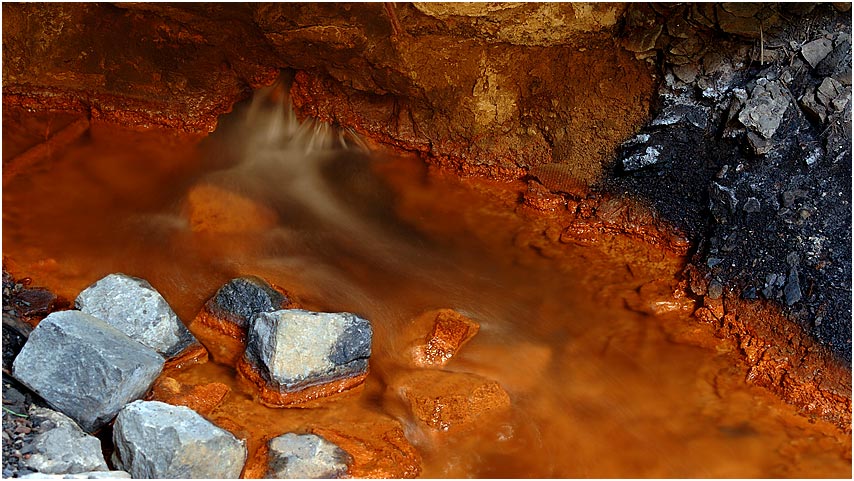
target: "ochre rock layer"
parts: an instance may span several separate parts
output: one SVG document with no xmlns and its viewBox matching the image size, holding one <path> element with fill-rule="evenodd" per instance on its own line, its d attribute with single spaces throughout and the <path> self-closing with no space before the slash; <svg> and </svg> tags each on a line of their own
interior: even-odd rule
<svg viewBox="0 0 854 481">
<path fill-rule="evenodd" d="M 272 83 L 283 69 L 295 75 L 292 93 L 299 113 L 333 122 L 377 139 L 397 149 L 421 153 L 430 162 L 454 168 L 460 173 L 508 179 L 522 177 L 530 167 L 550 163 L 566 164 L 575 177 L 586 183 L 596 180 L 618 146 L 646 120 L 654 83 L 647 65 L 616 44 L 613 34 L 625 8 L 624 4 L 486 5 L 472 9 L 450 4 L 309 4 L 204 5 L 200 4 L 4 4 L 3 9 L 4 103 L 33 108 L 86 111 L 93 117 L 139 126 L 161 125 L 196 132 L 213 131 L 218 117 L 257 87 Z M 104 31 L 124 31 L 118 39 Z"/>
</svg>

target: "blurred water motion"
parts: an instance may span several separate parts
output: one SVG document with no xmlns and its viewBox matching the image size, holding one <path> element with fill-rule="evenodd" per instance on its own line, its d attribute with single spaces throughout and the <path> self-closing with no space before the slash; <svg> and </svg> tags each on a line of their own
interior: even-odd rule
<svg viewBox="0 0 854 481">
<path fill-rule="evenodd" d="M 231 277 L 256 274 L 295 293 L 309 309 L 359 312 L 375 325 L 374 353 L 367 388 L 358 398 L 322 409 L 274 410 L 255 403 L 246 387 L 236 382 L 232 368 L 211 363 L 171 374 L 183 382 L 225 382 L 234 391 L 211 417 L 241 424 L 254 451 L 262 436 L 308 427 L 318 419 L 343 418 L 357 410 L 391 414 L 403 421 L 408 437 L 424 455 L 424 477 L 849 477 L 851 440 L 826 422 L 809 420 L 762 389 L 747 385 L 736 353 L 727 351 L 683 309 L 652 316 L 625 306 L 662 301 L 639 287 L 660 282 L 666 292 L 682 261 L 651 246 L 616 242 L 598 247 L 563 246 L 549 257 L 525 247 L 519 239 L 531 234 L 531 221 L 515 213 L 515 187 L 432 175 L 415 159 L 375 158 L 353 134 L 294 118 L 281 85 L 262 92 L 223 120 L 217 132 L 201 142 L 160 132 L 138 133 L 96 123 L 87 135 L 3 189 L 3 253 L 10 270 L 73 300 L 81 289 L 109 272 L 122 272 L 147 279 L 164 295 L 185 323 L 190 323 L 206 299 Z M 448 370 L 473 372 L 498 381 L 511 396 L 511 412 L 462 430 L 437 433 L 411 420 L 390 386 L 403 369 L 401 331 L 414 316 L 433 308 L 454 308 L 480 323 L 482 331 L 447 365 Z"/>
</svg>

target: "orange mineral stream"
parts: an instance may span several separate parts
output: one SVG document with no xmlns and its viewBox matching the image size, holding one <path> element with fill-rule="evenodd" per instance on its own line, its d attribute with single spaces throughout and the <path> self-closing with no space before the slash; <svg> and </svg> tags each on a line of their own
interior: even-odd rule
<svg viewBox="0 0 854 481">
<path fill-rule="evenodd" d="M 260 448 L 264 440 L 288 431 L 318 431 L 349 445 L 357 476 L 403 476 L 418 473 L 424 477 L 851 477 L 851 436 L 831 423 L 802 415 L 768 391 L 745 382 L 746 367 L 730 345 L 693 317 L 693 301 L 673 296 L 683 258 L 642 241 L 611 235 L 586 244 L 549 242 L 537 217 L 518 205 L 524 184 L 463 180 L 427 170 L 417 159 L 371 159 L 348 151 L 317 155 L 324 147 L 295 149 L 280 145 L 251 145 L 263 126 L 227 118 L 212 136 L 202 140 L 160 131 L 135 132 L 95 122 L 84 133 L 39 154 L 21 155 L 51 129 L 68 126 L 68 117 L 6 111 L 3 132 L 4 170 L 22 156 L 29 159 L 26 170 L 3 178 L 3 255 L 8 271 L 73 300 L 81 290 L 107 273 L 120 272 L 147 279 L 209 348 L 229 343 L 190 324 L 205 302 L 227 279 L 254 274 L 288 290 L 308 309 L 355 312 L 373 321 L 373 353 L 366 385 L 347 396 L 309 408 L 274 409 L 259 404 L 254 388 L 238 379 L 233 366 L 215 360 L 162 373 L 183 385 L 225 384 L 231 390 L 206 417 L 248 441 L 250 462 L 244 475 L 264 476 Z M 481 413 L 476 402 L 444 429 L 432 427 L 413 415 L 401 393 L 431 376 L 407 364 L 405 333 L 411 320 L 427 310 L 451 308 L 478 322 L 480 330 L 444 367 L 445 371 L 473 373 L 496 382 L 509 394 L 510 406 Z M 394 433 L 398 422 L 405 439 Z"/>
</svg>

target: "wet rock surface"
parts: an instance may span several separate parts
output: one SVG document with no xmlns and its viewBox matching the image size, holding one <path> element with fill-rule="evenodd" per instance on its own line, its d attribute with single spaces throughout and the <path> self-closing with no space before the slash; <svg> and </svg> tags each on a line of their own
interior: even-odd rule
<svg viewBox="0 0 854 481">
<path fill-rule="evenodd" d="M 170 405 L 154 401 L 135 401 L 124 408 L 117 417 L 112 431 L 116 448 L 113 461 L 116 466 L 127 471 L 135 478 L 221 478 L 234 479 L 239 477 L 246 459 L 246 449 L 243 441 L 238 440 L 230 433 L 217 427 L 187 407 Z"/>
<path fill-rule="evenodd" d="M 444 431 L 468 424 L 487 414 L 504 410 L 510 407 L 510 397 L 497 382 L 472 373 L 451 372 L 427 370 L 409 373 L 395 380 L 396 389 L 400 396 L 407 402 L 414 417 L 431 428 Z"/>
<path fill-rule="evenodd" d="M 128 337 L 105 322 L 79 311 L 62 311 L 50 314 L 34 330 L 13 364 L 13 376 L 42 397 L 52 406 L 73 419 L 86 431 L 93 432 L 112 420 L 124 405 L 143 396 L 160 372 L 164 364 L 163 358 L 153 351 Z"/>
<path fill-rule="evenodd" d="M 34 406 L 29 409 L 30 418 L 41 425 L 41 433 L 35 436 L 32 445 L 32 452 L 25 464 L 38 473 L 63 475 L 68 474 L 77 474 L 95 471 L 108 471 L 108 467 L 103 457 L 100 440 L 83 432 L 75 422 L 63 414 L 44 408 Z"/>
<path fill-rule="evenodd" d="M 221 287 L 205 305 L 203 310 L 195 321 L 205 324 L 235 338 L 244 339 L 250 323 L 254 316 L 262 312 L 269 313 L 289 307 L 294 304 L 289 296 L 275 289 L 265 280 L 255 276 L 247 276 L 233 279 Z"/>
<path fill-rule="evenodd" d="M 354 478 L 415 478 L 422 472 L 422 457 L 407 438 L 400 422 L 387 416 L 380 416 L 375 413 L 367 413 L 360 418 L 346 419 L 336 423 L 313 427 L 311 432 L 338 446 L 353 458 L 353 463 L 348 474 Z"/>
<path fill-rule="evenodd" d="M 271 208 L 230 190 L 213 184 L 200 184 L 190 189 L 183 207 L 183 212 L 193 232 L 205 233 L 213 235 L 234 234 L 246 232 L 258 232 L 273 227 L 277 220 L 277 215 Z"/>
<path fill-rule="evenodd" d="M 325 479 L 346 477 L 348 469 L 348 464 L 352 462 L 351 456 L 334 444 L 317 435 L 287 433 L 272 439 L 269 443 L 269 466 L 266 477 L 280 479 Z"/>
<path fill-rule="evenodd" d="M 448 363 L 462 346 L 478 333 L 479 326 L 476 322 L 461 314 L 451 309 L 442 309 L 427 312 L 412 321 L 410 328 L 418 337 L 416 344 L 411 350 L 411 362 L 418 367 L 441 367 Z"/>
<path fill-rule="evenodd" d="M 16 332 L 26 335 L 31 331 L 32 326 L 51 312 L 70 307 L 70 303 L 66 300 L 57 296 L 45 288 L 30 286 L 30 279 L 22 279 L 17 281 L 7 272 L 4 264 L 2 281 L 3 291 L 3 314 L 4 326 L 12 327 Z M 4 328 L 4 349 L 7 349 L 6 331 Z M 9 349 L 18 344 L 13 342 Z"/>
<path fill-rule="evenodd" d="M 145 280 L 122 274 L 110 274 L 91 285 L 81 292 L 74 303 L 83 312 L 103 320 L 133 339 L 154 350 L 167 359 L 177 355 L 197 342 L 187 328 L 183 325 L 165 299 Z"/>
<path fill-rule="evenodd" d="M 230 391 L 229 387 L 222 383 L 195 384 L 191 385 L 181 383 L 169 376 L 161 376 L 153 386 L 150 394 L 146 400 L 154 400 L 173 405 L 185 406 L 202 415 L 208 415 L 220 405 L 225 397 Z"/>
<path fill-rule="evenodd" d="M 667 23 L 666 33 L 650 51 L 663 49 L 665 57 L 654 118 L 635 138 L 625 144 L 617 162 L 622 168 L 610 183 L 616 188 L 640 194 L 698 245 L 692 262 L 699 273 L 689 285 L 695 294 L 718 298 L 731 295 L 772 300 L 783 306 L 784 313 L 850 366 L 851 346 L 851 145 L 851 95 L 850 18 L 828 4 L 800 11 L 789 4 L 770 4 L 763 9 L 737 8 L 730 4 L 668 7 L 665 16 L 639 3 L 630 7 L 626 17 L 635 19 L 636 30 L 628 29 L 629 39 L 649 31 L 658 21 Z M 763 26 L 761 46 L 732 39 L 710 42 L 717 29 L 743 37 L 758 38 L 760 22 Z M 690 39 L 703 46 L 689 55 L 677 56 L 677 44 Z M 670 25 L 678 19 L 690 27 L 683 31 Z M 689 104 L 700 107 L 685 114 L 679 105 Z M 717 11 L 717 23 L 710 21 L 706 10 Z"/>
<path fill-rule="evenodd" d="M 259 314 L 255 317 L 248 335 L 245 354 L 239 366 L 240 372 L 251 380 L 263 380 L 265 387 L 280 394 L 282 403 L 287 404 L 291 398 L 297 401 L 339 392 L 361 384 L 367 374 L 368 362 L 371 352 L 372 329 L 369 321 L 351 313 L 324 313 L 293 309 Z M 328 385 L 330 392 L 325 392 L 324 385 Z"/>
</svg>

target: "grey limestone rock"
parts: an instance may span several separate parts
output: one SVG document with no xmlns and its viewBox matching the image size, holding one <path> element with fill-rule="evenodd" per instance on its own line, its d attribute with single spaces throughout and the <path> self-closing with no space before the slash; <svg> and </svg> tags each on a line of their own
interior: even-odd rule
<svg viewBox="0 0 854 481">
<path fill-rule="evenodd" d="M 196 341 L 190 332 L 181 322 L 163 297 L 145 280 L 123 274 L 110 274 L 91 285 L 79 294 L 75 302 L 79 310 L 104 320 L 132 338 L 158 352 L 167 359 L 181 352 Z"/>
<path fill-rule="evenodd" d="M 107 471 L 108 467 L 103 456 L 99 439 L 83 432 L 72 419 L 58 412 L 49 409 L 31 406 L 29 412 L 31 418 L 40 422 L 40 426 L 43 431 L 33 439 L 33 452 L 29 458 L 24 461 L 27 466 L 40 473 L 62 475 L 83 473 L 93 471 Z"/>
<path fill-rule="evenodd" d="M 281 293 L 272 288 L 265 280 L 255 276 L 245 276 L 233 279 L 221 287 L 217 292 L 206 304 L 206 309 L 218 317 L 226 319 L 242 328 L 247 328 L 250 321 L 257 314 L 263 312 L 272 312 L 280 309 L 283 305 L 288 303 L 289 299 Z"/>
<path fill-rule="evenodd" d="M 738 116 L 739 121 L 746 127 L 766 140 L 771 138 L 778 129 L 789 106 L 791 95 L 785 85 L 779 81 L 769 81 L 765 79 L 759 79 L 741 111 Z"/>
<path fill-rule="evenodd" d="M 294 391 L 309 387 L 355 376 L 366 372 L 371 351 L 372 328 L 369 321 L 351 313 L 323 313 L 294 309 L 257 314 L 248 335 L 245 356 L 247 361 L 257 369 L 269 384 L 280 390 Z"/>
<path fill-rule="evenodd" d="M 191 409 L 183 406 L 175 406 L 155 401 L 135 401 L 124 408 L 117 417 L 113 430 L 113 438 L 116 449 L 113 459 L 116 467 L 130 473 L 133 478 L 195 478 L 234 479 L 239 477 L 246 460 L 247 453 L 244 441 L 236 439 L 232 434 L 216 426 Z"/>
<path fill-rule="evenodd" d="M 809 63 L 812 68 L 816 68 L 821 61 L 830 54 L 833 49 L 833 42 L 827 38 L 819 38 L 803 45 L 801 49 L 801 53 L 805 60 Z"/>
<path fill-rule="evenodd" d="M 287 433 L 272 439 L 269 443 L 269 462 L 267 476 L 271 478 L 282 479 L 321 479 L 340 478 L 347 474 L 348 466 L 352 461 L 352 457 L 336 445 L 319 436 L 312 434 L 302 434 Z"/>
<path fill-rule="evenodd" d="M 90 472 L 86 472 L 70 474 L 56 474 L 34 473 L 28 474 L 20 477 L 20 479 L 131 479 L 131 475 L 124 471 L 92 471 Z"/>
<path fill-rule="evenodd" d="M 53 407 L 72 418 L 87 432 L 93 432 L 111 420 L 125 404 L 142 397 L 162 370 L 165 361 L 160 355 L 100 319 L 79 311 L 59 311 L 49 315 L 35 328 L 13 364 L 13 376 L 38 394 Z"/>
</svg>

